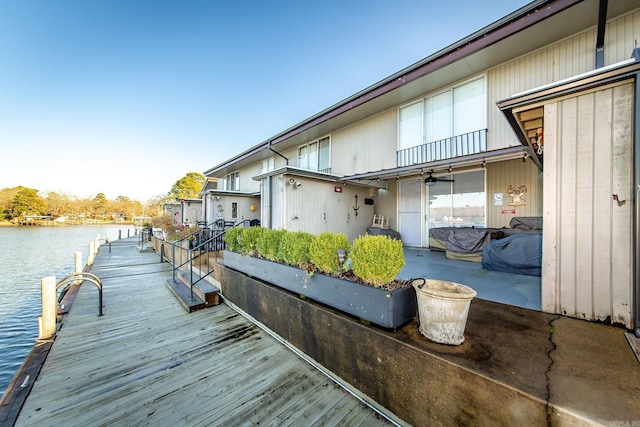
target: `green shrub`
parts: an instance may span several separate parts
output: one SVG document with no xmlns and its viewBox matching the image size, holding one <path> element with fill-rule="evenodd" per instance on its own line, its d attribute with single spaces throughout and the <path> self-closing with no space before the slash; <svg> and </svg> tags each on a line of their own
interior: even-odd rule
<svg viewBox="0 0 640 427">
<path fill-rule="evenodd" d="M 257 243 L 260 237 L 265 231 L 266 229 L 262 227 L 248 227 L 250 228 L 245 228 L 243 232 L 239 235 L 240 251 L 245 254 L 253 256 L 256 256 L 258 252 L 257 247 Z"/>
<path fill-rule="evenodd" d="M 371 235 L 365 235 L 355 239 L 351 252 L 352 269 L 354 274 L 364 281 L 376 287 L 379 287 L 393 281 L 405 264 L 402 245 L 401 241 L 382 235 L 375 236 Z"/>
<path fill-rule="evenodd" d="M 345 235 L 341 233 L 335 233 L 325 232 L 315 237 L 312 241 L 309 247 L 309 256 L 311 261 L 316 267 L 320 271 L 327 274 L 337 274 L 341 273 L 340 269 L 340 265 L 337 254 L 337 249 L 345 249 L 348 253 L 350 246 L 349 241 Z"/>
<path fill-rule="evenodd" d="M 280 229 L 263 229 L 263 232 L 258 237 L 256 243 L 256 248 L 258 252 L 258 255 L 272 261 L 278 261 L 282 258 L 279 257 L 279 250 L 280 242 L 287 231 Z"/>
<path fill-rule="evenodd" d="M 245 228 L 239 227 L 234 227 L 225 231 L 224 239 L 227 246 L 227 250 L 235 252 L 240 252 L 241 250 L 239 239 Z"/>
<path fill-rule="evenodd" d="M 309 251 L 309 247 L 315 236 L 306 232 L 298 231 L 296 232 L 287 232 L 284 234 L 280 243 L 278 254 L 278 258 L 284 260 L 284 262 L 290 265 L 302 267 L 303 266 L 310 263 Z"/>
</svg>

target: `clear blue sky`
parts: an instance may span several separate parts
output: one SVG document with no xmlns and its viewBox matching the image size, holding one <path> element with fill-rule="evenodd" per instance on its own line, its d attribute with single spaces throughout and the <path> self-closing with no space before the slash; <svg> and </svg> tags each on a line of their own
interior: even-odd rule
<svg viewBox="0 0 640 427">
<path fill-rule="evenodd" d="M 101 192 L 111 199 L 121 195 L 142 201 L 168 192 L 174 182 L 190 171 L 201 172 L 265 140 L 283 130 L 480 29 L 530 2 L 521 0 L 393 1 L 387 0 L 269 1 L 141 0 L 0 0 L 0 188 L 22 185 L 45 192 L 54 191 L 80 197 L 92 197 Z"/>
</svg>

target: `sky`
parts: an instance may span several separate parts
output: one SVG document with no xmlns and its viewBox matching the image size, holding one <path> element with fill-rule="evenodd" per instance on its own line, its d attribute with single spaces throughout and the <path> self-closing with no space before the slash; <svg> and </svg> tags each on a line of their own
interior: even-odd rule
<svg viewBox="0 0 640 427">
<path fill-rule="evenodd" d="M 51 191 L 87 199 L 103 192 L 110 200 L 122 195 L 143 202 L 169 192 L 173 184 L 189 172 L 203 172 L 471 34 L 529 3 L 521 0 L 454 0 L 447 2 L 429 0 L 394 2 L 387 0 L 262 1 L 172 0 L 0 0 L 0 189 L 21 185 L 39 190 L 44 196 Z"/>
</svg>

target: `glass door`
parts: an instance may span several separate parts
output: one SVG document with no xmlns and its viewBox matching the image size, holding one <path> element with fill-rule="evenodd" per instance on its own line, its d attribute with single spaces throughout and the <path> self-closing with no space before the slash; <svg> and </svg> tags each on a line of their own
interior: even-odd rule
<svg viewBox="0 0 640 427">
<path fill-rule="evenodd" d="M 426 186 L 427 213 L 426 218 L 426 240 L 427 242 L 430 228 L 453 227 L 486 227 L 485 211 L 486 203 L 484 170 L 478 171 L 454 174 L 447 176 L 440 176 L 435 184 L 431 186 Z"/>
</svg>

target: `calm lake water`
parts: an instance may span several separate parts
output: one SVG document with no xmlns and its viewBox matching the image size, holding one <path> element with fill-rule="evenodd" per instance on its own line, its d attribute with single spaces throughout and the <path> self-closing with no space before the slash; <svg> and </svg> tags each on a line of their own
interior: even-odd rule
<svg viewBox="0 0 640 427">
<path fill-rule="evenodd" d="M 107 235 L 111 241 L 118 239 L 120 230 L 123 238 L 127 237 L 128 231 L 132 237 L 135 231 L 133 225 L 105 225 L 81 226 L 31 227 L 0 227 L 0 395 L 3 393 L 34 344 L 38 336 L 38 318 L 41 314 L 40 282 L 43 277 L 54 276 L 57 281 L 74 272 L 74 255 L 76 251 L 82 251 L 82 265 L 86 264 L 89 245 L 97 235 L 104 239 Z"/>
</svg>

